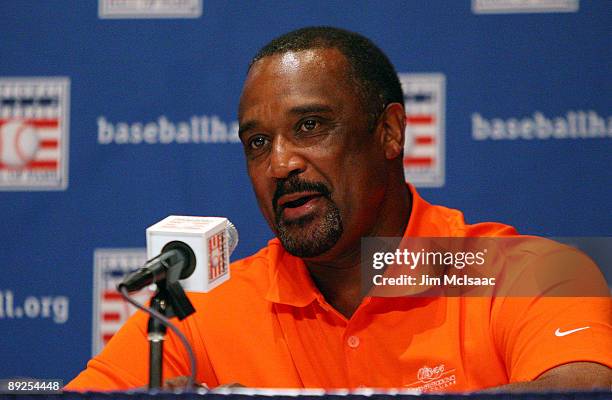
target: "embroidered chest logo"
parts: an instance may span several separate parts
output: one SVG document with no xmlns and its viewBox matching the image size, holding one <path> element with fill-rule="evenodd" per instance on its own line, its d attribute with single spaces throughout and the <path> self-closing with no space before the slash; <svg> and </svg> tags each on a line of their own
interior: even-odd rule
<svg viewBox="0 0 612 400">
<path fill-rule="evenodd" d="M 419 369 L 417 375 L 418 380 L 425 383 L 429 382 L 440 377 L 444 371 L 445 368 L 444 363 L 434 368 L 432 368 L 425 366 Z"/>
<path fill-rule="evenodd" d="M 419 369 L 416 375 L 417 381 L 405 385 L 405 387 L 418 390 L 425 392 L 442 390 L 456 384 L 456 375 L 454 374 L 455 368 L 447 370 L 444 364 L 440 364 L 434 367 L 430 367 L 426 365 Z"/>
</svg>

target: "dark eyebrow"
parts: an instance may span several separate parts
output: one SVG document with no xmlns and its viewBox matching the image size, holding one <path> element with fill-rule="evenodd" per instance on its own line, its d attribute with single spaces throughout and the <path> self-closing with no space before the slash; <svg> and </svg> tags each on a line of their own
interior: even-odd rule
<svg viewBox="0 0 612 400">
<path fill-rule="evenodd" d="M 242 124 L 240 124 L 238 134 L 241 138 L 244 132 L 249 130 L 252 129 L 257 126 L 257 122 L 253 120 L 249 121 L 248 121 Z"/>
<path fill-rule="evenodd" d="M 289 111 L 292 114 L 297 114 L 299 115 L 311 113 L 328 113 L 333 111 L 331 107 L 321 104 L 313 104 L 309 105 L 292 107 Z"/>
<path fill-rule="evenodd" d="M 288 113 L 292 114 L 301 115 L 311 113 L 328 113 L 333 111 L 331 107 L 321 104 L 309 104 L 311 105 L 298 106 L 291 108 Z M 250 120 L 240 125 L 238 133 L 240 137 L 247 131 L 257 127 L 258 123 L 256 120 Z"/>
</svg>

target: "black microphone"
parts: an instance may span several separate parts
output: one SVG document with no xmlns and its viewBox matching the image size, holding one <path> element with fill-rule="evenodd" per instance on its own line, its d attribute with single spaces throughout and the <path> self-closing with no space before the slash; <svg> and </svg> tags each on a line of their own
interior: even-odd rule
<svg viewBox="0 0 612 400">
<path fill-rule="evenodd" d="M 196 258 L 194 253 L 190 246 L 180 241 L 172 241 L 164 246 L 161 254 L 146 262 L 146 264 L 137 271 L 127 276 L 117 287 L 120 292 L 124 286 L 130 292 L 137 291 L 151 284 L 156 283 L 165 279 L 168 271 L 172 268 L 177 268 L 181 270 L 180 279 L 188 278 L 194 271 L 196 264 Z"/>
</svg>

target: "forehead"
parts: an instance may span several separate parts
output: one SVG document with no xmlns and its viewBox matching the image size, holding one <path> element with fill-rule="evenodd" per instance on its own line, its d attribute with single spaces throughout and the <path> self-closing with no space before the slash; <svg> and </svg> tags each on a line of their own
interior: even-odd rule
<svg viewBox="0 0 612 400">
<path fill-rule="evenodd" d="M 310 49 L 296 52 L 292 51 L 265 57 L 253 64 L 246 79 L 240 101 L 239 116 L 242 120 L 255 110 L 260 111 L 264 108 L 269 108 L 270 113 L 287 104 L 309 103 L 316 102 L 338 107 L 358 103 L 355 86 L 350 84 L 350 67 L 345 57 L 338 49 Z"/>
</svg>

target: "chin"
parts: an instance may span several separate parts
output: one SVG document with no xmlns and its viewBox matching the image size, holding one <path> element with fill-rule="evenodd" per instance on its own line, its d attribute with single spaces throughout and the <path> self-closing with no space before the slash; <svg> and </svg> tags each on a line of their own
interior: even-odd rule
<svg viewBox="0 0 612 400">
<path fill-rule="evenodd" d="M 293 255 L 302 258 L 314 258 L 324 255 L 333 249 L 343 233 L 342 223 L 338 213 L 328 212 L 324 216 L 320 217 L 309 215 L 287 223 L 281 221 L 276 228 L 277 235 L 286 250 Z"/>
</svg>

